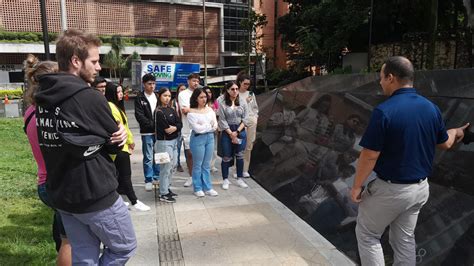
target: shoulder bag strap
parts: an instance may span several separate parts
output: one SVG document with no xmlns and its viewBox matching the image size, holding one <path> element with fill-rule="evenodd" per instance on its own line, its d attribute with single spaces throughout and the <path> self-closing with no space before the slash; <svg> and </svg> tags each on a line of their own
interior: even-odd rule
<svg viewBox="0 0 474 266">
<path fill-rule="evenodd" d="M 29 124 L 32 118 L 35 113 L 35 110 L 33 110 L 26 119 L 24 123 L 23 130 L 25 133 L 26 135 L 27 133 L 27 127 Z"/>
</svg>

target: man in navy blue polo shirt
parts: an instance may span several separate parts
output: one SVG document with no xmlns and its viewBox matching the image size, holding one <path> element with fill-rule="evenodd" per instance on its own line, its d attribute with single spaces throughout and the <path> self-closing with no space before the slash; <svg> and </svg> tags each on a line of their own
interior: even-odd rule
<svg viewBox="0 0 474 266">
<path fill-rule="evenodd" d="M 431 173 L 435 147 L 446 149 L 451 148 L 455 142 L 459 142 L 464 136 L 463 130 L 468 126 L 446 130 L 440 111 L 437 106 L 425 98 L 419 95 L 413 87 L 414 69 L 410 61 L 403 57 L 398 56 L 389 58 L 382 67 L 380 74 L 380 84 L 385 95 L 390 96 L 387 100 L 375 108 L 366 131 L 360 143 L 363 148 L 359 157 L 355 179 L 351 192 L 353 202 L 360 202 L 356 230 L 359 252 L 362 265 L 385 265 L 383 252 L 380 242 L 380 238 L 386 227 L 390 226 L 389 238 L 394 254 L 394 265 L 416 265 L 414 232 L 419 212 L 428 199 L 429 189 L 427 178 Z M 378 177 L 367 185 L 367 189 L 362 193 L 362 185 L 372 171 L 376 171 Z"/>
</svg>

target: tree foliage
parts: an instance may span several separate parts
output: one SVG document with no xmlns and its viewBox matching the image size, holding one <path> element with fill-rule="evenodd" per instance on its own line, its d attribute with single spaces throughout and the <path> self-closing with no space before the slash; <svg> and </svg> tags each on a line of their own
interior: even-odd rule
<svg viewBox="0 0 474 266">
<path fill-rule="evenodd" d="M 243 55 L 238 62 L 248 70 L 250 65 L 249 58 L 254 55 L 256 61 L 261 62 L 262 57 L 265 49 L 262 43 L 262 39 L 264 36 L 262 29 L 266 26 L 268 22 L 265 14 L 257 13 L 253 10 L 249 10 L 249 17 L 241 20 L 240 24 L 242 29 L 246 30 L 249 37 L 241 42 L 241 52 Z"/>
<path fill-rule="evenodd" d="M 294 67 L 301 70 L 314 65 L 325 65 L 332 69 L 337 63 L 337 56 L 342 49 L 349 46 L 349 40 L 354 33 L 358 30 L 360 26 L 367 22 L 367 14 L 368 10 L 366 1 L 350 0 L 334 0 L 330 1 L 310 0 L 286 0 L 290 5 L 290 12 L 278 20 L 278 28 L 281 35 L 284 46 L 289 53 L 290 58 L 295 63 Z"/>
<path fill-rule="evenodd" d="M 293 61 L 293 68 L 303 72 L 313 65 L 325 65 L 330 71 L 339 66 L 341 62 L 339 58 L 341 49 L 347 46 L 351 51 L 360 52 L 367 52 L 368 46 L 368 17 L 370 10 L 370 0 L 284 0 L 291 6 L 288 14 L 278 19 L 278 30 L 282 37 L 283 45 L 288 53 L 289 59 Z M 468 32 L 467 27 L 468 23 L 466 11 L 462 0 L 450 0 L 438 1 L 437 24 L 435 28 L 429 23 L 434 18 L 430 8 L 433 3 L 433 0 L 401 0 L 385 1 L 375 0 L 373 8 L 373 19 L 372 44 L 410 41 L 414 36 L 428 43 L 430 36 L 436 36 L 437 40 L 445 38 L 464 38 L 469 42 L 469 35 L 461 32 Z"/>
<path fill-rule="evenodd" d="M 115 79 L 119 78 L 119 83 L 121 84 L 125 76 L 131 76 L 131 64 L 132 60 L 136 59 L 140 59 L 140 55 L 136 52 L 134 52 L 130 55 L 126 57 L 122 56 L 122 51 L 125 46 L 122 39 L 119 35 L 114 35 L 111 39 L 111 50 L 105 55 L 104 60 L 104 65 L 109 68 L 109 74 L 112 79 L 112 73 Z"/>
</svg>

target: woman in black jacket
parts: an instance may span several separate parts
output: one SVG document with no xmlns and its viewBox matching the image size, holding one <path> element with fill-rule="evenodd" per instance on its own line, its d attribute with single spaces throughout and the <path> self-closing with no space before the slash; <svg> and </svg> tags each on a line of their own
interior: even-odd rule
<svg viewBox="0 0 474 266">
<path fill-rule="evenodd" d="M 172 172 L 177 161 L 177 142 L 182 126 L 181 120 L 178 116 L 174 108 L 171 107 L 171 91 L 167 88 L 161 88 L 158 93 L 158 101 L 154 116 L 155 120 L 156 144 L 155 151 L 159 153 L 162 152 L 167 152 L 172 160 L 168 163 L 161 164 L 160 169 L 160 201 L 175 203 L 176 202 L 175 197 L 178 196 L 169 189 L 171 181 Z"/>
</svg>

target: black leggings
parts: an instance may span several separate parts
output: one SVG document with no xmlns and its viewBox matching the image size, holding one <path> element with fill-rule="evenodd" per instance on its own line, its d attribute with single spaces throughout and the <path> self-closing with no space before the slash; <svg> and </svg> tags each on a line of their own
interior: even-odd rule
<svg viewBox="0 0 474 266">
<path fill-rule="evenodd" d="M 114 162 L 117 170 L 118 178 L 118 182 L 119 184 L 117 190 L 118 194 L 126 195 L 131 202 L 132 205 L 135 205 L 137 202 L 137 198 L 132 185 L 131 176 L 131 172 L 130 155 L 128 152 L 120 151 L 117 155 Z"/>
</svg>

